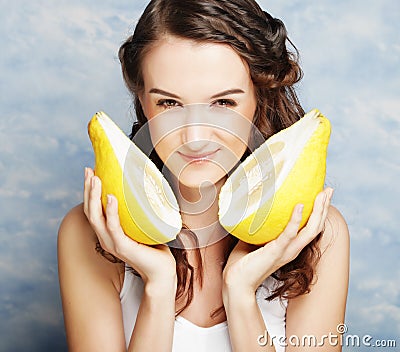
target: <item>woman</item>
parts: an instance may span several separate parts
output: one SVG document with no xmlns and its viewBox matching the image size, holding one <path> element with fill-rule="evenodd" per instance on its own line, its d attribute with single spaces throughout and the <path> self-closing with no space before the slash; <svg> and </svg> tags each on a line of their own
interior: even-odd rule
<svg viewBox="0 0 400 352">
<path fill-rule="evenodd" d="M 193 124 L 171 131 L 155 144 L 151 157 L 165 173 L 176 194 L 185 226 L 176 242 L 166 245 L 148 246 L 135 242 L 124 234 L 119 224 L 117 199 L 110 194 L 104 214 L 100 203 L 101 181 L 89 167 L 85 169 L 84 202 L 71 210 L 62 222 L 59 232 L 59 274 L 68 343 L 71 351 L 278 351 L 307 350 L 340 351 L 340 343 L 329 343 L 327 336 L 337 334 L 337 325 L 343 323 L 347 293 L 349 262 L 349 242 L 347 226 L 339 211 L 330 205 L 333 189 L 327 188 L 316 197 L 311 217 L 304 228 L 299 229 L 302 205 L 297 205 L 285 230 L 277 239 L 259 247 L 246 244 L 224 233 L 218 222 L 217 195 L 229 172 L 217 166 L 216 160 L 233 154 L 239 160 L 247 155 L 249 148 L 232 137 L 232 133 L 208 126 Z M 126 84 L 133 96 L 138 120 L 133 127 L 131 139 L 146 124 L 166 116 L 172 109 L 198 104 L 229 109 L 257 128 L 266 138 L 297 121 L 304 113 L 292 86 L 301 79 L 301 71 L 295 57 L 285 46 L 289 41 L 283 23 L 261 10 L 254 0 L 153 0 L 148 5 L 137 24 L 133 35 L 121 46 L 119 55 Z M 188 247 L 191 240 L 206 244 Z M 314 336 L 316 340 L 302 339 L 304 335 Z"/>
</svg>

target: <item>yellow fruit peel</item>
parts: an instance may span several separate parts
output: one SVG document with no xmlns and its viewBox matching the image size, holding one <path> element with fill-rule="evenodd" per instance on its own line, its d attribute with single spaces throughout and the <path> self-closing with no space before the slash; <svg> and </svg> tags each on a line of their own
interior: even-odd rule
<svg viewBox="0 0 400 352">
<path fill-rule="evenodd" d="M 147 193 L 152 190 L 144 186 L 144 179 L 153 173 L 153 178 L 163 179 L 163 175 L 152 162 L 119 128 L 104 112 L 97 112 L 88 124 L 88 131 L 93 147 L 95 158 L 95 173 L 102 181 L 102 193 L 101 200 L 104 211 L 107 203 L 107 194 L 112 194 L 118 199 L 118 212 L 122 229 L 128 236 L 137 241 L 146 244 L 153 245 L 170 241 L 174 239 L 181 229 L 182 224 L 177 202 L 167 182 L 163 182 L 163 190 L 168 189 L 158 197 L 169 197 L 163 204 L 169 207 L 169 211 L 163 219 L 161 214 L 156 214 L 154 208 L 149 205 L 150 200 L 154 195 Z"/>
<path fill-rule="evenodd" d="M 219 206 L 220 211 L 219 216 L 222 226 L 233 235 L 245 242 L 259 245 L 264 244 L 278 237 L 283 231 L 289 222 L 295 205 L 299 203 L 304 205 L 300 228 L 304 226 L 311 215 L 316 195 L 323 189 L 326 170 L 326 158 L 331 129 L 329 120 L 322 115 L 318 110 L 314 109 L 293 125 L 272 136 L 253 152 L 230 176 L 220 191 Z M 258 196 L 251 192 L 247 194 L 247 202 L 244 202 L 242 197 L 235 195 L 235 178 L 242 177 L 243 172 L 239 168 L 254 164 L 263 165 L 267 163 L 269 158 L 275 166 L 275 178 L 264 181 L 258 187 L 263 190 L 258 192 Z M 283 149 L 279 143 L 290 145 L 291 155 L 286 155 L 287 159 L 282 161 L 279 157 Z M 303 141 L 295 140 L 299 135 L 303 135 Z M 241 211 L 241 216 L 231 217 Z M 285 164 L 291 164 L 288 171 Z M 255 209 L 248 214 L 248 208 Z M 286 168 L 286 172 L 281 171 Z M 251 185 L 248 190 L 252 190 Z"/>
<path fill-rule="evenodd" d="M 301 202 L 304 206 L 300 228 L 306 224 L 312 211 L 315 197 L 323 188 L 325 178 L 327 149 L 330 136 L 330 122 L 315 108 L 291 126 L 273 135 L 252 153 L 228 178 L 220 191 L 219 200 L 219 221 L 226 230 L 244 242 L 260 245 L 275 239 L 281 234 L 288 223 L 295 205 Z M 95 156 L 95 174 L 102 180 L 102 207 L 106 208 L 107 194 L 113 194 L 118 200 L 118 210 L 121 226 L 127 235 L 138 242 L 151 245 L 168 242 L 174 239 L 181 230 L 182 224 L 179 207 L 173 192 L 167 181 L 155 165 L 118 127 L 105 113 L 101 112 L 95 114 L 89 123 L 88 130 Z"/>
</svg>

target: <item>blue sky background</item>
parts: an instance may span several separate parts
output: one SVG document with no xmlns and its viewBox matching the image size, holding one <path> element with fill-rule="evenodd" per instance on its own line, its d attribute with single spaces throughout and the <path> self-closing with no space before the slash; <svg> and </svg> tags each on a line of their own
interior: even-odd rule
<svg viewBox="0 0 400 352">
<path fill-rule="evenodd" d="M 66 351 L 57 273 L 56 236 L 61 219 L 69 208 L 82 201 L 83 167 L 93 165 L 93 155 L 86 128 L 89 119 L 97 110 L 105 110 L 127 133 L 133 120 L 129 96 L 122 82 L 117 55 L 118 47 L 132 30 L 139 14 L 148 2 L 143 0 L 125 1 L 62 0 L 56 1 L 0 0 L 0 210 L 0 351 Z M 331 120 L 333 129 L 329 150 L 327 183 L 335 189 L 333 204 L 341 210 L 348 222 L 351 233 L 351 277 L 346 320 L 349 334 L 370 335 L 375 339 L 396 339 L 400 349 L 400 238 L 399 234 L 400 112 L 400 2 L 396 0 L 295 0 L 289 1 L 267 0 L 258 2 L 273 15 L 284 20 L 290 36 L 300 51 L 305 76 L 299 87 L 300 98 L 306 110 L 317 107 Z M 366 351 L 372 348 L 353 347 L 347 351 Z M 372 349 L 389 351 L 393 349 Z"/>
</svg>

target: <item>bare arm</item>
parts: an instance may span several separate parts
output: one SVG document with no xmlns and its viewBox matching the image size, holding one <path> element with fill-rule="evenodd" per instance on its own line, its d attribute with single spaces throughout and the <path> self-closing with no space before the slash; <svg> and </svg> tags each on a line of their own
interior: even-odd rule
<svg viewBox="0 0 400 352">
<path fill-rule="evenodd" d="M 234 351 L 270 351 L 275 350 L 270 342 L 263 346 L 258 343 L 258 336 L 263 335 L 266 331 L 264 323 L 255 298 L 255 292 L 258 286 L 269 276 L 285 264 L 296 258 L 300 251 L 322 231 L 328 213 L 332 190 L 327 189 L 316 196 L 313 211 L 305 227 L 298 231 L 302 215 L 302 207 L 297 205 L 286 228 L 278 238 L 258 248 L 240 241 L 232 251 L 223 272 L 223 296 L 225 308 L 227 312 L 229 330 L 232 346 Z"/>
<path fill-rule="evenodd" d="M 87 221 L 81 205 L 71 210 L 64 219 L 60 227 L 58 241 L 58 254 L 59 276 L 66 332 L 68 345 L 71 352 L 84 351 L 117 351 L 126 351 L 119 294 L 121 283 L 119 278 L 123 268 L 119 265 L 109 262 L 95 251 L 96 236 Z"/>
<path fill-rule="evenodd" d="M 224 304 L 226 312 L 231 342 L 233 351 L 250 351 L 275 352 L 275 349 L 272 344 L 268 343 L 264 346 L 259 343 L 259 336 L 264 335 L 267 330 L 261 313 L 256 300 L 254 292 L 247 292 L 239 293 L 239 291 L 226 293 L 224 300 Z M 265 341 L 271 341 L 268 334 Z"/>
<path fill-rule="evenodd" d="M 172 347 L 175 313 L 175 302 L 176 284 L 167 287 L 146 285 L 142 301 L 138 313 L 138 317 L 131 338 L 128 352 L 161 351 L 171 352 Z"/>
<path fill-rule="evenodd" d="M 341 214 L 334 207 L 330 207 L 326 224 L 326 228 L 320 242 L 320 247 L 322 255 L 316 270 L 316 281 L 309 294 L 303 295 L 289 301 L 287 312 L 286 336 L 294 335 L 299 338 L 301 347 L 288 344 L 286 351 L 317 351 L 336 352 L 342 350 L 339 341 L 337 326 L 344 323 L 345 310 L 348 287 L 349 273 L 349 235 L 347 226 Z M 297 337 L 293 341 L 297 342 Z"/>
<path fill-rule="evenodd" d="M 100 204 L 101 184 L 99 179 L 93 179 L 93 173 L 89 170 L 85 182 L 84 206 L 75 207 L 65 218 L 60 227 L 58 245 L 60 283 L 67 337 L 70 351 L 126 351 L 121 307 L 119 294 L 122 286 L 122 279 L 124 272 L 124 264 L 112 264 L 95 251 L 95 244 L 98 238 L 104 249 L 127 263 L 139 272 L 144 281 L 144 292 L 129 347 L 129 351 L 170 351 L 172 346 L 175 306 L 176 276 L 174 259 L 167 246 L 162 245 L 150 247 L 136 242 L 125 236 L 119 224 L 116 199 L 112 197 L 104 215 Z"/>
<path fill-rule="evenodd" d="M 105 351 L 126 351 L 125 340 L 120 300 L 119 296 L 122 285 L 124 265 L 111 263 L 95 251 L 96 236 L 87 221 L 80 205 L 71 211 L 64 219 L 59 232 L 58 248 L 60 285 L 69 351 Z M 128 351 L 158 351 L 170 351 L 172 346 L 173 328 L 175 309 L 175 291 L 176 285 L 172 279 L 170 284 L 146 284 Z"/>
</svg>

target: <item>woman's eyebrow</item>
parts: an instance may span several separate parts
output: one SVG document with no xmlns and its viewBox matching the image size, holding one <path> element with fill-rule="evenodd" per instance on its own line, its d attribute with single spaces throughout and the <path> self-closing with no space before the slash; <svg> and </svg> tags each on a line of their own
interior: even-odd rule
<svg viewBox="0 0 400 352">
<path fill-rule="evenodd" d="M 172 93 L 167 92 L 163 90 L 157 88 L 153 88 L 149 90 L 149 93 L 154 93 L 163 95 L 173 98 L 180 99 L 180 97 Z"/>
<path fill-rule="evenodd" d="M 210 99 L 214 99 L 220 97 L 233 94 L 237 94 L 246 93 L 242 90 L 237 88 L 236 89 L 232 89 L 226 90 L 222 92 L 216 94 L 211 97 Z"/>
<path fill-rule="evenodd" d="M 232 94 L 239 94 L 246 93 L 241 89 L 236 88 L 234 89 L 229 89 L 216 94 L 210 97 L 210 99 L 214 99 L 220 97 Z M 157 88 L 153 88 L 149 90 L 149 93 L 154 93 L 164 95 L 173 98 L 177 99 L 181 99 L 178 95 L 171 93 Z"/>
</svg>

